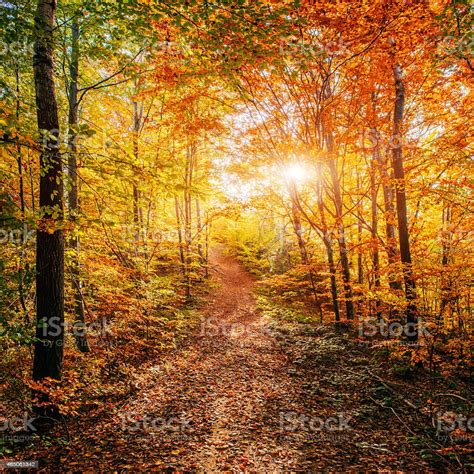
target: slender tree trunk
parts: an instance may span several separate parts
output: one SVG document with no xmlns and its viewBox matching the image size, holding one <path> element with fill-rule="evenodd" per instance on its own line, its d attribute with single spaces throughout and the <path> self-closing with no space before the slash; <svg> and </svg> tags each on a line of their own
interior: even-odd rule
<svg viewBox="0 0 474 474">
<path fill-rule="evenodd" d="M 396 230 L 396 224 L 393 190 L 387 164 L 387 160 L 383 158 L 380 149 L 380 134 L 375 125 L 376 105 L 376 98 L 375 93 L 372 93 L 372 107 L 374 124 L 371 130 L 372 136 L 374 141 L 373 156 L 375 160 L 374 163 L 379 170 L 383 193 L 386 242 L 385 248 L 387 255 L 389 269 L 388 274 L 388 282 L 391 289 L 397 291 L 402 291 L 402 284 L 397 275 L 396 269 L 399 261 L 399 253 L 397 245 Z"/>
<path fill-rule="evenodd" d="M 210 227 L 209 216 L 208 211 L 206 211 L 205 218 L 205 223 L 206 221 L 205 228 L 205 277 L 208 278 L 209 276 L 209 241 Z"/>
<path fill-rule="evenodd" d="M 132 191 L 133 197 L 133 221 L 135 233 L 135 243 L 138 244 L 141 240 L 141 234 L 143 227 L 143 212 L 140 201 L 141 195 L 138 183 L 140 178 L 139 155 L 139 138 L 142 125 L 143 115 L 143 103 L 139 104 L 135 101 L 133 101 L 134 112 L 133 121 L 133 153 L 135 162 L 133 167 L 136 174 L 134 178 Z M 135 249 L 135 253 L 138 254 L 138 249 Z"/>
<path fill-rule="evenodd" d="M 358 220 L 357 233 L 358 242 L 357 263 L 358 273 L 358 277 L 357 281 L 360 286 L 364 283 L 363 258 L 363 253 L 361 249 L 362 235 L 362 221 L 361 206 L 360 202 L 357 209 Z M 359 173 L 357 173 L 357 186 L 359 190 L 361 186 L 361 181 Z"/>
<path fill-rule="evenodd" d="M 25 314 L 25 316 L 28 320 L 28 315 L 25 298 L 24 289 L 24 272 L 23 268 L 24 262 L 24 253 L 25 237 L 27 233 L 27 226 L 25 220 L 25 205 L 24 184 L 23 161 L 21 146 L 19 142 L 17 142 L 16 149 L 19 180 L 19 188 L 20 206 L 22 229 L 20 241 L 20 251 L 18 271 L 18 288 L 21 307 Z M 20 73 L 18 65 L 15 69 L 16 89 L 16 115 L 17 123 L 19 123 L 20 111 Z"/>
<path fill-rule="evenodd" d="M 200 202 L 198 197 L 195 198 L 196 216 L 196 224 L 197 232 L 196 230 L 197 249 L 199 258 L 199 262 L 201 266 L 204 264 L 204 259 L 202 241 L 202 226 L 201 217 Z M 197 180 L 198 172 L 198 159 L 197 146 L 193 144 L 194 150 L 194 176 Z"/>
<path fill-rule="evenodd" d="M 33 366 L 33 379 L 38 381 L 48 377 L 59 380 L 61 376 L 63 355 L 64 329 L 64 237 L 62 228 L 63 216 L 63 184 L 61 158 L 59 150 L 59 126 L 58 111 L 54 83 L 53 60 L 53 29 L 56 6 L 56 1 L 46 0 L 38 0 L 35 18 L 35 40 L 33 64 L 34 71 L 38 127 L 43 135 L 43 141 L 40 159 L 40 180 L 39 201 L 41 216 L 37 232 L 36 281 L 36 298 L 37 320 L 36 337 Z M 36 412 L 50 416 L 57 416 L 57 409 L 36 405 Z M 44 397 L 38 401 L 44 402 Z"/>
<path fill-rule="evenodd" d="M 298 204 L 298 192 L 295 183 L 290 183 L 289 187 L 291 203 L 291 213 L 292 219 L 291 219 L 294 231 L 297 238 L 298 246 L 300 251 L 301 263 L 308 266 L 310 262 L 303 233 L 300 211 Z M 317 293 L 317 291 L 313 272 L 310 268 L 307 275 L 307 277 L 310 284 L 314 299 L 316 305 L 320 314 L 320 320 L 322 323 L 323 317 L 323 313 L 321 303 Z"/>
<path fill-rule="evenodd" d="M 326 221 L 324 207 L 322 192 L 322 185 L 321 180 L 318 180 L 318 207 L 320 215 L 322 231 L 323 235 L 322 238 L 326 249 L 327 255 L 328 267 L 330 275 L 330 280 L 331 294 L 333 305 L 333 309 L 336 323 L 340 321 L 340 313 L 338 297 L 337 280 L 336 266 L 334 260 L 334 256 L 331 239 Z"/>
<path fill-rule="evenodd" d="M 380 265 L 379 248 L 378 225 L 378 208 L 377 204 L 378 192 L 378 188 L 376 180 L 376 169 L 377 165 L 376 150 L 375 148 L 372 157 L 370 173 L 371 199 L 371 229 L 372 251 L 372 259 L 373 277 L 374 287 L 377 293 L 380 289 Z M 379 319 L 382 317 L 381 308 L 381 303 L 378 295 L 375 302 L 377 318 Z"/>
<path fill-rule="evenodd" d="M 379 168 L 381 176 L 382 182 L 385 212 L 386 249 L 389 267 L 388 279 L 390 287 L 394 290 L 402 291 L 402 284 L 396 274 L 396 269 L 399 259 L 399 251 L 397 247 L 397 242 L 395 221 L 396 221 L 394 204 L 393 199 L 393 190 L 390 181 L 390 177 L 387 170 L 387 163 L 383 159 L 379 152 L 378 157 Z"/>
<path fill-rule="evenodd" d="M 412 268 L 412 261 L 410 247 L 407 209 L 405 185 L 405 175 L 404 170 L 401 137 L 402 139 L 402 125 L 404 113 L 405 89 L 400 65 L 394 61 L 393 68 L 396 95 L 394 109 L 393 135 L 392 152 L 392 162 L 394 177 L 396 184 L 396 202 L 400 256 L 403 268 L 403 273 L 405 288 L 405 292 L 407 303 L 406 320 L 407 326 L 406 333 L 409 340 L 416 341 L 418 337 L 417 324 L 416 289 Z"/>
<path fill-rule="evenodd" d="M 340 187 L 340 183 L 337 168 L 332 135 L 329 134 L 326 139 L 328 152 L 329 155 L 328 162 L 332 184 L 336 214 L 336 218 L 339 235 L 338 238 L 342 271 L 345 302 L 347 319 L 354 319 L 354 311 L 352 291 L 349 264 L 348 254 L 343 221 L 343 205 Z"/>
<path fill-rule="evenodd" d="M 185 272 L 185 258 L 183 244 L 182 226 L 181 219 L 181 212 L 179 204 L 178 198 L 175 194 L 175 211 L 177 223 L 178 242 L 179 246 L 179 250 L 181 266 L 181 270 L 184 276 Z"/>
<path fill-rule="evenodd" d="M 451 231 L 450 227 L 452 215 L 452 209 L 449 202 L 445 202 L 442 215 L 442 254 L 441 263 L 442 267 L 441 274 L 441 300 L 439 314 L 439 320 L 444 322 L 445 315 L 444 314 L 446 309 L 449 305 L 449 293 L 451 285 L 451 282 L 448 277 L 447 271 L 447 267 L 449 263 L 451 242 Z"/>
<path fill-rule="evenodd" d="M 191 146 L 188 146 L 186 155 L 185 174 L 185 183 L 186 183 L 184 191 L 184 214 L 185 220 L 184 224 L 185 234 L 185 271 L 186 298 L 189 302 L 191 298 L 191 276 L 192 256 L 191 252 L 192 238 L 192 203 L 191 188 L 193 176 L 192 161 L 192 157 L 193 151 Z"/>
<path fill-rule="evenodd" d="M 69 216 L 74 232 L 70 237 L 67 242 L 72 255 L 70 267 L 72 290 L 74 301 L 74 336 L 78 350 L 82 352 L 89 352 L 90 348 L 87 341 L 85 319 L 85 310 L 82 292 L 82 283 L 80 275 L 80 265 L 79 260 L 80 242 L 79 237 L 76 233 L 76 228 L 78 216 L 80 211 L 78 194 L 77 161 L 77 143 L 78 137 L 77 133 L 78 117 L 78 80 L 79 58 L 79 38 L 80 32 L 77 16 L 72 19 L 71 30 L 70 83 L 68 97 L 69 106 L 68 123 L 68 164 L 69 186 L 68 198 Z"/>
<path fill-rule="evenodd" d="M 199 198 L 195 199 L 196 210 L 196 214 L 197 236 L 197 246 L 200 264 L 201 266 L 204 265 L 204 260 L 203 248 L 201 240 L 202 228 L 201 215 Z"/>
</svg>

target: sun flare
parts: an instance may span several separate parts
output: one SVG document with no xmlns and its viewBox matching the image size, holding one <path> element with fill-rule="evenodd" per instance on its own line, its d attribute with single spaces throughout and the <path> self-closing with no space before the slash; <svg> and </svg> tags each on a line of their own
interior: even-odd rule
<svg viewBox="0 0 474 474">
<path fill-rule="evenodd" d="M 284 168 L 283 172 L 285 178 L 291 182 L 296 183 L 303 183 L 308 180 L 310 175 L 310 171 L 308 167 L 303 164 L 299 162 L 294 162 L 289 164 Z"/>
</svg>

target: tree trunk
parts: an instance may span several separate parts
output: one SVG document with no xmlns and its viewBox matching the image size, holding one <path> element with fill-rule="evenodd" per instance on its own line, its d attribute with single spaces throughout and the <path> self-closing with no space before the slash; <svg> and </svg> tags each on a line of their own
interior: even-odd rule
<svg viewBox="0 0 474 474">
<path fill-rule="evenodd" d="M 396 183 L 396 202 L 400 255 L 403 268 L 403 273 L 405 288 L 405 293 L 407 302 L 406 319 L 406 334 L 409 340 L 416 341 L 418 337 L 417 324 L 416 288 L 412 270 L 412 261 L 410 247 L 405 185 L 405 179 L 401 139 L 402 135 L 402 125 L 404 113 L 405 90 L 400 65 L 394 61 L 393 68 L 396 95 L 394 109 L 393 135 L 392 152 L 392 163 L 394 176 Z"/>
<path fill-rule="evenodd" d="M 80 211 L 78 194 L 77 161 L 77 141 L 78 137 L 77 133 L 78 117 L 78 79 L 79 57 L 79 37 L 80 31 L 77 16 L 72 19 L 71 30 L 70 84 L 68 94 L 69 109 L 68 118 L 68 164 L 69 186 L 68 200 L 69 212 L 69 218 L 72 224 L 74 234 L 68 239 L 68 246 L 71 251 L 71 258 L 70 271 L 72 283 L 72 290 L 74 302 L 74 334 L 76 345 L 79 351 L 84 352 L 89 352 L 90 348 L 87 341 L 85 319 L 85 310 L 82 292 L 82 282 L 80 276 L 80 267 L 79 260 L 80 242 L 79 237 L 76 233 L 76 229 L 77 219 Z"/>
<path fill-rule="evenodd" d="M 209 242 L 210 226 L 209 215 L 208 211 L 206 211 L 205 216 L 205 254 L 204 252 L 205 258 L 205 277 L 208 278 L 209 276 Z"/>
<path fill-rule="evenodd" d="M 135 233 L 135 243 L 138 244 L 141 239 L 141 234 L 143 227 L 143 211 L 141 207 L 140 200 L 141 195 L 138 183 L 140 178 L 139 155 L 139 141 L 140 131 L 142 127 L 143 113 L 143 102 L 140 104 L 133 100 L 134 113 L 133 122 L 133 153 L 135 162 L 133 166 L 135 173 L 132 192 L 133 194 L 133 221 Z M 138 254 L 139 253 L 136 248 L 134 253 Z"/>
<path fill-rule="evenodd" d="M 376 149 L 374 149 L 371 164 L 370 175 L 371 197 L 371 229 L 372 251 L 372 257 L 373 279 L 374 287 L 376 292 L 380 290 L 380 265 L 379 248 L 378 225 L 378 209 L 377 205 L 378 189 L 376 181 L 376 168 L 377 166 Z M 379 319 L 382 317 L 380 300 L 377 295 L 375 304 L 377 317 Z"/>
<path fill-rule="evenodd" d="M 205 261 L 201 239 L 202 232 L 202 228 L 201 215 L 199 198 L 195 198 L 196 211 L 196 215 L 197 237 L 197 246 L 200 264 L 201 266 L 204 265 Z"/>
<path fill-rule="evenodd" d="M 63 355 L 64 329 L 64 237 L 62 228 L 63 216 L 63 187 L 61 157 L 59 150 L 59 122 L 54 83 L 53 60 L 53 30 L 56 1 L 46 0 L 38 0 L 35 18 L 35 40 L 33 64 L 34 71 L 38 128 L 43 136 L 42 152 L 40 158 L 40 180 L 39 201 L 41 216 L 37 232 L 36 276 L 36 300 L 37 318 L 36 337 L 33 366 L 33 379 L 38 381 L 48 377 L 59 380 L 61 376 Z M 56 409 L 37 406 L 36 412 L 50 416 L 58 415 Z"/>
<path fill-rule="evenodd" d="M 181 221 L 181 212 L 179 204 L 178 198 L 175 194 L 174 200 L 175 198 L 175 210 L 177 225 L 178 240 L 181 268 L 183 275 L 185 274 L 185 258 L 183 244 L 182 226 Z"/>
<path fill-rule="evenodd" d="M 322 192 L 322 184 L 321 179 L 318 182 L 318 205 L 321 221 L 322 230 L 323 234 L 322 238 L 326 249 L 327 255 L 328 267 L 330 275 L 331 296 L 333 303 L 333 309 L 336 323 L 340 321 L 340 314 L 338 296 L 336 268 L 334 258 L 332 243 L 326 221 L 325 216 L 324 206 Z"/>
<path fill-rule="evenodd" d="M 336 218 L 338 230 L 338 238 L 342 271 L 345 302 L 347 319 L 354 319 L 354 312 L 350 274 L 347 246 L 345 236 L 345 230 L 343 222 L 343 204 L 340 189 L 340 185 L 334 153 L 333 137 L 329 134 L 326 139 L 328 154 L 328 164 L 330 172 L 334 196 L 334 201 L 336 213 Z"/>
<path fill-rule="evenodd" d="M 185 176 L 185 187 L 183 195 L 184 205 L 184 218 L 185 258 L 185 280 L 186 300 L 189 302 L 191 298 L 191 276 L 192 256 L 191 252 L 192 238 L 192 203 L 191 188 L 193 176 L 193 162 L 192 158 L 193 150 L 192 146 L 188 146 L 186 151 Z"/>
<path fill-rule="evenodd" d="M 389 173 L 387 167 L 387 160 L 383 159 L 380 149 L 380 134 L 375 126 L 376 104 L 376 98 L 374 93 L 372 93 L 372 106 L 374 117 L 374 124 L 371 130 L 374 142 L 374 147 L 373 151 L 375 160 L 374 164 L 376 163 L 379 170 L 383 193 L 384 203 L 384 209 L 386 241 L 385 248 L 387 255 L 389 269 L 388 274 L 388 280 L 391 290 L 402 291 L 402 285 L 396 273 L 397 265 L 399 261 L 399 254 L 397 244 L 395 221 L 396 221 L 393 194 L 393 190 Z"/>
<path fill-rule="evenodd" d="M 310 262 L 303 233 L 300 211 L 298 204 L 298 192 L 295 184 L 293 181 L 289 186 L 291 202 L 291 219 L 294 231 L 297 238 L 298 246 L 300 251 L 301 263 L 308 266 Z M 312 291 L 315 303 L 320 314 L 320 321 L 323 322 L 323 313 L 321 303 L 318 296 L 313 272 L 310 268 L 307 275 Z"/>
<path fill-rule="evenodd" d="M 363 253 L 361 249 L 362 235 L 362 215 L 361 208 L 362 204 L 360 202 L 357 209 L 358 222 L 357 231 L 358 245 L 357 260 L 358 276 L 357 281 L 360 286 L 364 283 L 363 258 Z M 361 181 L 359 173 L 357 173 L 357 186 L 359 190 L 361 186 Z"/>
<path fill-rule="evenodd" d="M 19 142 L 17 142 L 16 148 L 19 179 L 19 188 L 20 206 L 22 230 L 20 241 L 20 250 L 18 270 L 18 288 L 21 307 L 25 314 L 25 318 L 29 320 L 25 299 L 24 284 L 24 272 L 23 268 L 24 262 L 24 251 L 25 239 L 27 232 L 27 226 L 25 220 L 25 206 L 24 183 L 23 163 L 21 146 Z M 20 109 L 20 73 L 18 65 L 15 69 L 16 89 L 16 116 L 17 122 L 19 125 Z"/>
</svg>

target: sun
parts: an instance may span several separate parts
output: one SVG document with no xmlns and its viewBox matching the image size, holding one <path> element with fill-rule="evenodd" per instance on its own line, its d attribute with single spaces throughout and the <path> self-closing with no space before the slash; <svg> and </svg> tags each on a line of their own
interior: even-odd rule
<svg viewBox="0 0 474 474">
<path fill-rule="evenodd" d="M 295 163 L 291 163 L 284 168 L 283 172 L 288 180 L 295 183 L 302 183 L 306 181 L 309 177 L 309 170 L 302 164 L 298 162 L 293 162 Z"/>
</svg>

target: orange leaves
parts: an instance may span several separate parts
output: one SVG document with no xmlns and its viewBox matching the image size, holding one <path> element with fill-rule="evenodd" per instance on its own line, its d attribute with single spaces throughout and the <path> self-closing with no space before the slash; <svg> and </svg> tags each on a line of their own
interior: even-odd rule
<svg viewBox="0 0 474 474">
<path fill-rule="evenodd" d="M 65 371 L 61 382 L 50 378 L 46 378 L 39 382 L 30 379 L 27 383 L 28 387 L 33 390 L 34 395 L 33 402 L 37 407 L 44 407 L 53 406 L 59 409 L 60 413 L 64 415 L 78 415 L 78 410 L 82 403 L 78 400 L 77 393 L 81 386 L 79 376 L 75 370 Z M 42 401 L 44 396 L 46 396 L 45 401 Z"/>
</svg>

